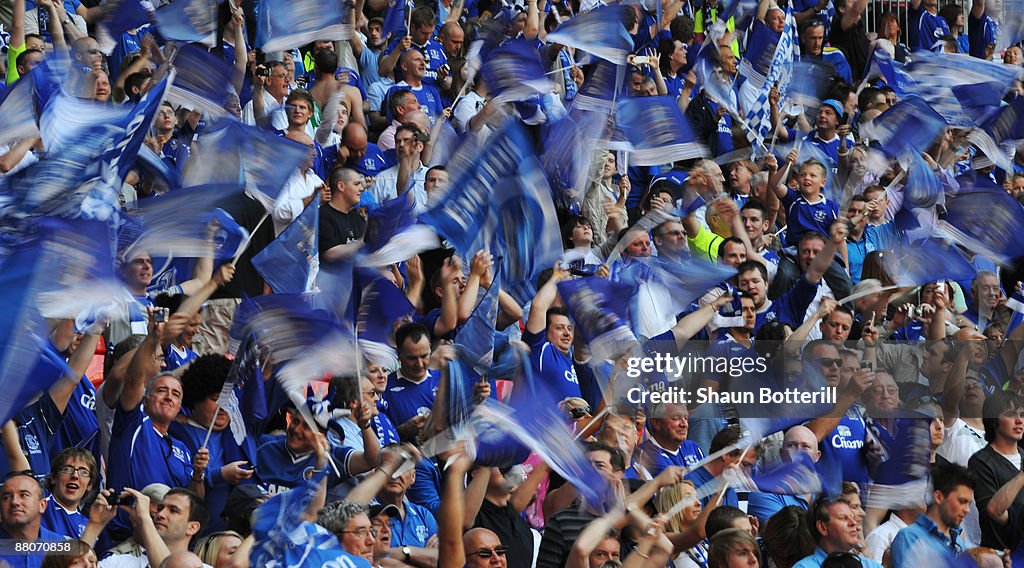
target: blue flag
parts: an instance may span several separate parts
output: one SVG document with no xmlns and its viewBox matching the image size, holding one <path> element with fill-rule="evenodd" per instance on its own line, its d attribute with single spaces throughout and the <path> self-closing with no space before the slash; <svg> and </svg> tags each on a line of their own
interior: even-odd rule
<svg viewBox="0 0 1024 568">
<path fill-rule="evenodd" d="M 20 139 L 38 135 L 38 129 L 36 125 L 36 114 L 34 106 L 34 74 L 30 73 L 9 86 L 0 98 L 0 144 L 9 145 Z"/>
<path fill-rule="evenodd" d="M 922 98 L 913 96 L 902 99 L 895 105 L 885 111 L 869 123 L 870 128 L 864 128 L 863 136 L 870 140 L 878 142 L 878 146 L 885 155 L 891 158 L 902 158 L 906 153 L 917 154 L 926 151 L 946 127 L 945 121 Z"/>
<path fill-rule="evenodd" d="M 126 32 L 149 23 L 151 19 L 150 13 L 140 0 L 114 0 L 104 3 L 104 17 L 97 27 L 96 38 L 100 49 L 105 55 L 110 55 L 119 43 L 122 35 Z"/>
<path fill-rule="evenodd" d="M 385 266 L 403 261 L 415 254 L 436 248 L 439 244 L 436 236 L 430 228 L 417 222 L 414 197 L 410 191 L 383 204 L 369 213 L 364 239 L 365 247 L 361 250 L 357 263 L 361 266 Z"/>
<path fill-rule="evenodd" d="M 232 81 L 232 70 L 222 59 L 214 56 L 202 48 L 187 43 L 176 52 L 174 63 L 177 73 L 174 85 L 169 89 L 167 98 L 170 102 L 201 112 L 205 115 L 215 117 L 227 116 L 224 104 L 233 92 Z M 164 6 L 164 8 L 175 6 L 182 2 L 178 0 Z"/>
<path fill-rule="evenodd" d="M 789 101 L 795 104 L 807 106 L 816 109 L 820 104 L 831 83 L 833 68 L 830 64 L 808 59 L 793 61 L 791 77 L 785 95 Z"/>
<path fill-rule="evenodd" d="M 1008 106 L 1002 108 L 983 125 L 983 130 L 998 144 L 1008 140 L 1019 140 L 1024 139 L 1024 96 L 1013 96 Z"/>
<path fill-rule="evenodd" d="M 410 321 L 415 309 L 402 291 L 389 281 L 383 278 L 378 278 L 370 283 L 363 291 L 362 299 L 357 316 L 357 326 L 359 347 L 369 361 L 388 369 L 397 369 L 397 354 L 392 346 L 393 334 L 398 324 Z"/>
<path fill-rule="evenodd" d="M 588 344 L 595 358 L 599 360 L 612 359 L 634 345 L 636 338 L 631 330 L 628 304 L 621 299 L 633 297 L 635 288 L 629 285 L 598 277 L 587 277 L 559 282 L 558 287 L 559 294 L 564 299 L 577 330 Z"/>
<path fill-rule="evenodd" d="M 319 264 L 318 247 L 319 213 L 319 199 L 313 199 L 300 215 L 294 219 L 278 237 L 252 258 L 252 264 L 275 293 L 284 294 L 301 294 L 313 292 Z"/>
<path fill-rule="evenodd" d="M 127 258 L 131 258 L 136 251 L 147 251 L 153 257 L 199 258 L 212 253 L 219 259 L 234 257 L 239 247 L 248 237 L 248 233 L 223 211 L 217 212 L 215 205 L 229 193 L 238 189 L 227 186 L 211 186 L 179 191 L 168 195 L 148 198 L 140 203 L 142 214 L 139 224 L 133 227 L 139 231 L 130 238 L 118 237 L 122 242 L 119 247 Z M 212 221 L 217 221 L 219 225 L 211 244 L 209 226 Z"/>
<path fill-rule="evenodd" d="M 864 73 L 865 79 L 879 77 L 888 86 L 894 89 L 901 98 L 906 95 L 909 87 L 913 84 L 913 80 L 905 71 L 904 64 L 895 61 L 886 50 L 878 48 L 869 56 Z"/>
<path fill-rule="evenodd" d="M 593 67 L 571 104 L 571 110 L 612 112 L 615 107 L 615 102 L 624 82 L 626 67 L 602 60 L 598 60 Z"/>
<path fill-rule="evenodd" d="M 962 184 L 960 192 L 953 196 L 947 196 L 946 207 L 946 216 L 940 222 L 939 227 L 944 230 L 959 244 L 972 251 L 1003 262 L 1020 256 L 1024 246 L 1024 209 L 1014 198 L 998 186 L 978 184 L 973 187 Z"/>
<path fill-rule="evenodd" d="M 218 2 L 214 0 L 176 0 L 162 6 L 155 11 L 154 16 L 160 35 L 168 40 L 192 43 L 201 43 L 213 48 L 216 42 L 218 11 Z M 180 72 L 186 66 L 176 58 L 175 62 L 179 67 Z M 203 71 L 203 68 L 195 68 L 194 72 Z"/>
<path fill-rule="evenodd" d="M 495 276 L 490 286 L 481 297 L 474 310 L 456 335 L 455 342 L 461 359 L 465 361 L 478 375 L 484 375 L 490 370 L 494 361 L 494 338 L 499 305 L 498 300 L 500 289 L 500 271 Z"/>
<path fill-rule="evenodd" d="M 353 30 L 351 5 L 344 0 L 264 0 L 260 6 L 256 45 L 264 51 L 274 51 L 285 50 L 301 46 L 316 40 L 349 40 L 352 36 Z"/>
<path fill-rule="evenodd" d="M 382 34 L 383 38 L 389 36 L 393 39 L 405 37 L 408 33 L 406 22 L 408 18 L 407 13 L 413 9 L 411 0 L 390 0 L 388 10 L 383 25 Z"/>
<path fill-rule="evenodd" d="M 928 209 L 935 206 L 944 195 L 941 184 L 936 174 L 924 160 L 919 153 L 911 153 L 909 157 L 911 161 L 904 190 L 905 207 Z"/>
<path fill-rule="evenodd" d="M 560 25 L 547 36 L 548 43 L 555 43 L 579 49 L 618 65 L 625 65 L 627 56 L 633 51 L 633 41 L 623 24 L 624 6 L 605 6 L 595 10 L 578 15 Z"/>
<path fill-rule="evenodd" d="M 814 463 L 806 452 L 791 452 L 791 461 L 778 462 L 776 466 L 769 470 L 753 476 L 753 481 L 759 491 L 783 495 L 799 495 L 820 493 L 822 489 L 822 484 Z"/>
<path fill-rule="evenodd" d="M 631 147 L 630 161 L 634 165 L 659 165 L 671 162 L 707 156 L 709 151 L 696 137 L 688 121 L 679 108 L 673 96 L 660 97 L 626 97 L 618 101 L 616 115 L 618 127 L 625 135 Z"/>
<path fill-rule="evenodd" d="M 979 125 L 1000 107 L 1002 94 L 1011 88 L 1015 80 L 1021 76 L 1022 70 L 1018 67 L 999 64 L 961 54 L 935 54 L 925 51 L 917 51 L 907 73 L 914 79 L 914 84 L 909 90 L 923 98 L 950 126 L 971 127 Z"/>
<path fill-rule="evenodd" d="M 883 253 L 882 260 L 887 274 L 900 286 L 917 286 L 942 280 L 967 281 L 974 279 L 976 269 L 955 246 L 948 246 L 938 239 L 931 239 L 908 246 L 901 246 L 890 252 Z"/>
<path fill-rule="evenodd" d="M 527 40 L 514 40 L 490 51 L 480 72 L 496 102 L 506 102 L 521 101 L 537 95 L 545 95 L 551 92 L 551 84 L 546 76 L 535 44 Z"/>
<path fill-rule="evenodd" d="M 349 260 L 337 260 L 332 262 L 324 261 L 320 263 L 317 279 L 319 292 L 314 301 L 314 306 L 334 315 L 339 322 L 350 322 L 354 320 L 355 310 L 352 299 L 354 272 L 354 265 Z"/>
</svg>

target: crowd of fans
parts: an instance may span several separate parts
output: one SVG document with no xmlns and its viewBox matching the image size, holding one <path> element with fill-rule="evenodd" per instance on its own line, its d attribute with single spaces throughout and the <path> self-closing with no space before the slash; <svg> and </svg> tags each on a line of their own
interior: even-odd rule
<svg viewBox="0 0 1024 568">
<path fill-rule="evenodd" d="M 899 223 L 909 204 L 905 161 L 881 159 L 871 143 L 901 91 L 870 72 L 876 55 L 908 65 L 922 49 L 1022 66 L 1021 46 L 1000 44 L 1001 5 L 911 0 L 867 29 L 866 0 L 758 1 L 749 24 L 727 18 L 720 0 L 623 3 L 622 23 L 634 42 L 618 97 L 672 97 L 708 156 L 652 166 L 629 164 L 629 152 L 590 148 L 586 185 L 552 195 L 557 212 L 565 259 L 534 278 L 531 298 L 498 291 L 494 333 L 527 354 L 533 378 L 558 396 L 557 412 L 605 486 L 600 504 L 589 501 L 549 451 L 495 465 L 476 459 L 472 441 L 437 443 L 449 425 L 454 341 L 496 279 L 497 251 L 455 251 L 446 243 L 394 265 L 357 273 L 351 294 L 354 306 L 371 286 L 393 289 L 413 310 L 388 320 L 387 356 L 364 350 L 354 368 L 330 369 L 299 397 L 284 392 L 276 372 L 283 364 L 266 345 L 240 352 L 229 332 L 243 302 L 272 292 L 251 261 L 310 206 L 319 203 L 318 250 L 320 263 L 347 258 L 364 242 L 369 214 L 395 199 L 409 199 L 418 214 L 455 187 L 447 166 L 457 139 L 496 136 L 510 119 L 535 134 L 566 116 L 594 69 L 593 57 L 544 38 L 574 16 L 604 5 L 590 0 L 359 2 L 346 5 L 354 30 L 349 40 L 317 41 L 279 53 L 253 49 L 260 2 L 227 0 L 217 6 L 212 54 L 231 68 L 228 116 L 309 147 L 309 157 L 271 203 L 241 189 L 219 205 L 251 234 L 235 261 L 165 259 L 121 242 L 116 275 L 135 300 L 129 308 L 82 330 L 74 320 L 52 320 L 49 342 L 71 369 L 2 427 L 5 480 L 0 491 L 0 539 L 0 561 L 17 566 L 140 566 L 693 567 L 1008 566 L 1024 555 L 1024 327 L 1013 281 L 987 252 L 963 243 L 957 249 L 975 272 L 951 279 L 936 265 L 933 281 L 905 282 L 897 251 L 927 245 L 944 200 L 915 208 L 915 228 Z M 625 379 L 626 355 L 603 362 L 585 341 L 559 284 L 580 279 L 624 280 L 645 266 L 675 267 L 685 276 L 712 264 L 732 269 L 734 276 L 705 290 L 680 312 L 666 310 L 677 291 L 641 278 L 631 299 L 634 335 L 662 354 L 764 360 L 757 384 L 829 387 L 836 399 L 825 406 L 797 406 L 785 427 L 751 437 L 751 424 L 774 421 L 726 402 L 632 404 L 611 384 Z M 101 24 L 118 2 L 0 0 L 0 22 L 7 31 L 5 93 L 51 57 L 70 55 L 68 89 L 105 106 L 135 105 L 153 88 L 170 46 L 154 23 L 130 30 L 101 51 Z M 962 128 L 949 127 L 919 153 L 947 196 L 984 182 L 1024 202 L 1024 151 L 1010 153 L 1011 172 L 983 153 Z M 470 44 L 488 29 L 534 44 L 551 86 L 548 94 L 502 103 L 474 71 Z M 817 107 L 792 105 L 774 84 L 756 87 L 744 73 L 753 40 L 778 43 L 789 25 L 798 27 L 799 59 L 822 62 L 832 75 Z M 144 143 L 167 167 L 184 173 L 201 155 L 215 117 L 164 101 Z M 0 181 L 52 156 L 37 135 L 0 145 Z M 722 394 L 744 389 L 748 379 L 720 369 L 689 370 L 670 385 Z M 521 372 L 473 380 L 471 405 L 517 400 Z M 119 200 L 126 216 L 164 191 L 145 170 L 136 167 L 124 181 Z M 740 483 L 804 461 L 813 464 L 817 485 Z M 771 139 L 751 144 L 743 117 L 763 92 L 769 95 Z M 731 102 L 708 90 L 694 63 L 701 48 L 730 89 Z M 237 379 L 243 354 L 256 370 L 235 388 L 241 413 L 222 407 L 224 381 Z M 1019 80 L 996 95 L 1011 105 L 1023 94 Z M 664 378 L 645 373 L 638 384 L 647 388 Z M 29 554 L 9 543 L 40 543 Z"/>
</svg>

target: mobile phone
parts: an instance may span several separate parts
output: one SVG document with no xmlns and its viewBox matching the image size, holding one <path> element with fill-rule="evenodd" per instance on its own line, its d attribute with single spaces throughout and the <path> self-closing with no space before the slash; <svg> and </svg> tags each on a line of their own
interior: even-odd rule
<svg viewBox="0 0 1024 568">
<path fill-rule="evenodd" d="M 633 60 L 633 64 L 637 66 L 644 65 L 650 65 L 652 59 L 648 56 L 636 56 Z"/>
<path fill-rule="evenodd" d="M 945 291 L 945 284 L 944 282 L 940 282 L 935 284 L 935 291 L 940 293 Z"/>
<path fill-rule="evenodd" d="M 920 309 L 916 306 L 913 305 L 908 308 L 907 313 L 907 317 L 912 320 L 917 318 L 920 314 Z"/>
<path fill-rule="evenodd" d="M 860 364 L 860 368 L 863 369 L 872 370 L 873 368 L 872 363 L 869 361 L 862 361 Z"/>
<path fill-rule="evenodd" d="M 168 315 L 168 311 L 165 307 L 154 311 L 154 321 L 157 323 L 162 323 L 167 321 Z"/>
<path fill-rule="evenodd" d="M 120 505 L 124 505 L 129 507 L 133 507 L 135 503 L 135 498 L 130 495 L 125 495 L 115 494 L 107 498 L 107 501 L 110 506 L 115 507 Z"/>
<path fill-rule="evenodd" d="M 255 73 L 256 76 L 269 77 L 271 71 L 266 67 L 261 65 L 256 68 Z"/>
</svg>

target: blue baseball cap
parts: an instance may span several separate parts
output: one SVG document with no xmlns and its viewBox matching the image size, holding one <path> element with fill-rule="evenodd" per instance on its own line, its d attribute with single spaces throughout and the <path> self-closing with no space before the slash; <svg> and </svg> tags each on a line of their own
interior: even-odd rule
<svg viewBox="0 0 1024 568">
<path fill-rule="evenodd" d="M 839 101 L 835 99 L 826 99 L 822 104 L 832 107 L 835 111 L 837 115 L 841 117 L 845 111 L 844 105 Z"/>
</svg>

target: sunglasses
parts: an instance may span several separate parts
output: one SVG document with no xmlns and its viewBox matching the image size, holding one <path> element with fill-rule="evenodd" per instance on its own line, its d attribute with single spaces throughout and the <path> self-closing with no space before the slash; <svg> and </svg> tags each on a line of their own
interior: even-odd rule
<svg viewBox="0 0 1024 568">
<path fill-rule="evenodd" d="M 585 407 L 571 408 L 567 410 L 572 420 L 577 420 L 591 413 L 591 408 L 588 406 Z"/>
<path fill-rule="evenodd" d="M 492 548 L 494 549 L 482 548 L 466 555 L 471 556 L 477 555 L 482 558 L 489 558 L 494 555 L 501 556 L 505 556 L 509 548 L 508 546 L 502 545 Z"/>
<path fill-rule="evenodd" d="M 842 365 L 842 360 L 838 358 L 822 358 L 817 360 L 818 364 L 823 367 L 835 367 L 840 368 Z"/>
</svg>

